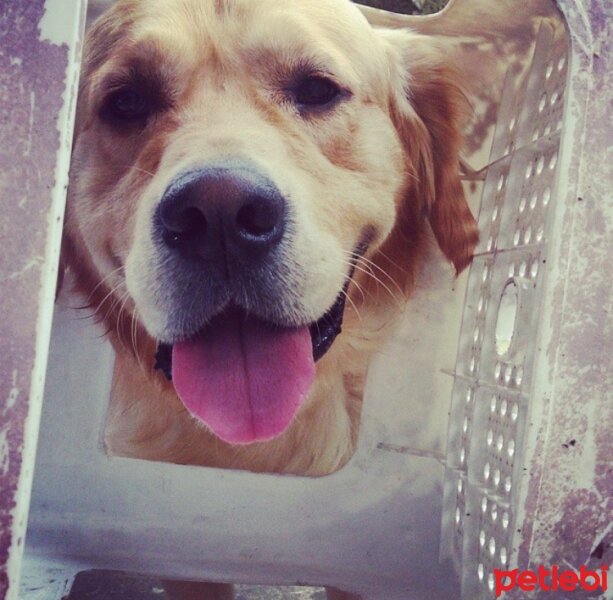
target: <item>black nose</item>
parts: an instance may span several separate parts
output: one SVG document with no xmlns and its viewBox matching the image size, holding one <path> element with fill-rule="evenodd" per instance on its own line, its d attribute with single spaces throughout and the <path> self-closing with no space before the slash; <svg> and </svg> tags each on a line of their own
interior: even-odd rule
<svg viewBox="0 0 613 600">
<path fill-rule="evenodd" d="M 156 220 L 163 242 L 170 248 L 189 258 L 197 258 L 227 264 L 232 261 L 245 263 L 260 259 L 279 243 L 285 230 L 287 209 L 285 200 L 271 180 L 249 164 L 238 163 L 206 167 L 186 172 L 177 177 L 165 191 L 156 214 Z"/>
</svg>

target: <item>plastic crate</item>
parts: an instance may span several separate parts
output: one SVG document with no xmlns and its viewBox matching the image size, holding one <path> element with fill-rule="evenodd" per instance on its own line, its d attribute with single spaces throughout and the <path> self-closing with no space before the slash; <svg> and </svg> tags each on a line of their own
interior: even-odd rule
<svg viewBox="0 0 613 600">
<path fill-rule="evenodd" d="M 369 376 L 358 448 L 350 463 L 333 475 L 312 479 L 172 465 L 107 456 L 101 443 L 113 366 L 112 351 L 93 328 L 65 308 L 56 310 L 48 370 L 46 365 L 82 22 L 82 3 L 74 1 L 69 25 L 65 5 L 37 2 L 16 1 L 0 17 L 8 76 L 0 85 L 0 98 L 7 99 L 0 163 L 10 197 L 0 223 L 8 251 L 0 263 L 4 320 L 0 325 L 3 356 L 0 397 L 7 398 L 0 414 L 0 598 L 61 599 L 77 571 L 92 568 L 115 569 L 179 578 L 275 584 L 335 585 L 371 600 L 493 598 L 493 568 L 533 568 L 537 565 L 598 566 L 611 562 L 612 513 L 611 442 L 613 371 L 608 351 L 612 346 L 610 257 L 613 253 L 611 175 L 611 13 L 609 0 L 511 1 L 456 0 L 442 14 L 413 18 L 365 9 L 371 20 L 381 25 L 414 28 L 441 38 L 474 85 L 476 117 L 471 129 L 466 184 L 478 209 L 482 241 L 469 273 L 455 282 L 437 254 L 432 256 L 396 339 L 381 353 Z M 36 444 L 38 448 L 25 554 L 23 544 Z M 47 382 L 41 419 L 41 401 L 45 370 Z M 65 73 L 64 82 L 43 74 Z M 36 235 L 23 236 L 22 222 Z"/>
</svg>

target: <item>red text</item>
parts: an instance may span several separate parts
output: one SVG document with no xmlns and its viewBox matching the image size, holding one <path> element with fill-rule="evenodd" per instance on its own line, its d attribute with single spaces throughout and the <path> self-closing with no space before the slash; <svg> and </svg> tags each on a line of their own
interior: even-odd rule
<svg viewBox="0 0 613 600">
<path fill-rule="evenodd" d="M 579 589 L 587 591 L 607 590 L 607 579 L 608 565 L 602 565 L 599 570 L 588 570 L 585 566 L 581 566 L 578 573 L 572 570 L 561 571 L 557 566 L 552 566 L 550 570 L 540 565 L 536 571 L 525 570 L 521 572 L 517 569 L 507 571 L 494 569 L 496 598 L 500 596 L 504 591 L 509 591 L 517 587 L 524 591 L 531 591 L 538 589 L 545 591 L 552 591 L 561 590 L 570 592 Z"/>
</svg>

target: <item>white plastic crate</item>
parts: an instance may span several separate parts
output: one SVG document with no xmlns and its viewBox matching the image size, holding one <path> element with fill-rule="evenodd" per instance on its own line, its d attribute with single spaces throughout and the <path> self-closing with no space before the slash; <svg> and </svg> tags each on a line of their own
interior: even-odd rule
<svg viewBox="0 0 613 600">
<path fill-rule="evenodd" d="M 396 339 L 382 352 L 369 377 L 358 451 L 347 466 L 329 477 L 309 479 L 179 466 L 105 456 L 101 441 L 112 373 L 112 350 L 86 322 L 76 320 L 73 310 L 59 309 L 55 318 L 20 598 L 60 598 L 76 571 L 88 568 L 112 568 L 172 577 L 259 583 L 336 585 L 375 600 L 493 598 L 493 567 L 587 564 L 601 542 L 609 563 L 611 532 L 611 408 L 612 370 L 606 354 L 612 343 L 610 310 L 611 288 L 608 260 L 612 253 L 610 177 L 610 84 L 605 74 L 612 60 L 607 34 L 611 15 L 607 0 L 558 2 L 567 24 L 549 0 L 516 3 L 457 0 L 443 14 L 415 19 L 368 10 L 371 19 L 387 26 L 410 26 L 441 37 L 472 78 L 479 72 L 487 83 L 475 103 L 479 123 L 496 122 L 469 157 L 482 241 L 470 271 L 452 286 L 449 271 L 433 255 Z M 22 463 L 10 466 L 28 487 L 28 460 L 36 441 L 27 437 Z M 17 569 L 12 568 L 4 594 L 16 598 Z M 47 263 L 52 274 L 57 235 L 48 248 Z M 20 543 L 10 545 L 12 566 L 19 564 Z M 26 417 L 9 415 L 8 427 L 20 426 Z M 2 496 L 2 508 L 12 509 L 13 496 Z M 8 549 L 0 564 L 8 572 Z M 38 357 L 46 355 L 40 339 Z"/>
<path fill-rule="evenodd" d="M 514 87 L 512 79 L 507 77 L 485 180 L 479 219 L 481 242 L 471 267 L 456 365 L 447 451 L 444 520 L 444 531 L 456 563 L 461 568 L 463 593 L 466 598 L 490 598 L 494 587 L 493 568 L 509 570 L 519 539 L 517 512 L 523 470 L 527 462 L 524 439 L 534 393 L 535 360 L 540 340 L 537 334 L 544 296 L 542 292 L 552 234 L 553 206 L 559 196 L 556 186 L 562 134 L 564 96 L 566 92 L 569 48 L 565 32 L 543 23 L 539 30 L 525 86 Z"/>
</svg>

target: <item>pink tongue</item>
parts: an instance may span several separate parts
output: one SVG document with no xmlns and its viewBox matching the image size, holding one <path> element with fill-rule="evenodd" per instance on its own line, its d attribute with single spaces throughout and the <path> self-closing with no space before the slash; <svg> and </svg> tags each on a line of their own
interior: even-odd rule
<svg viewBox="0 0 613 600">
<path fill-rule="evenodd" d="M 232 444 L 244 444 L 272 439 L 282 433 L 288 426 L 305 397 L 313 379 L 315 370 L 309 328 L 278 328 L 253 318 L 247 318 L 236 313 L 228 313 L 216 318 L 197 338 L 174 344 L 172 356 L 172 378 L 175 389 L 186 407 L 193 415 L 206 423 L 218 437 Z"/>
</svg>

